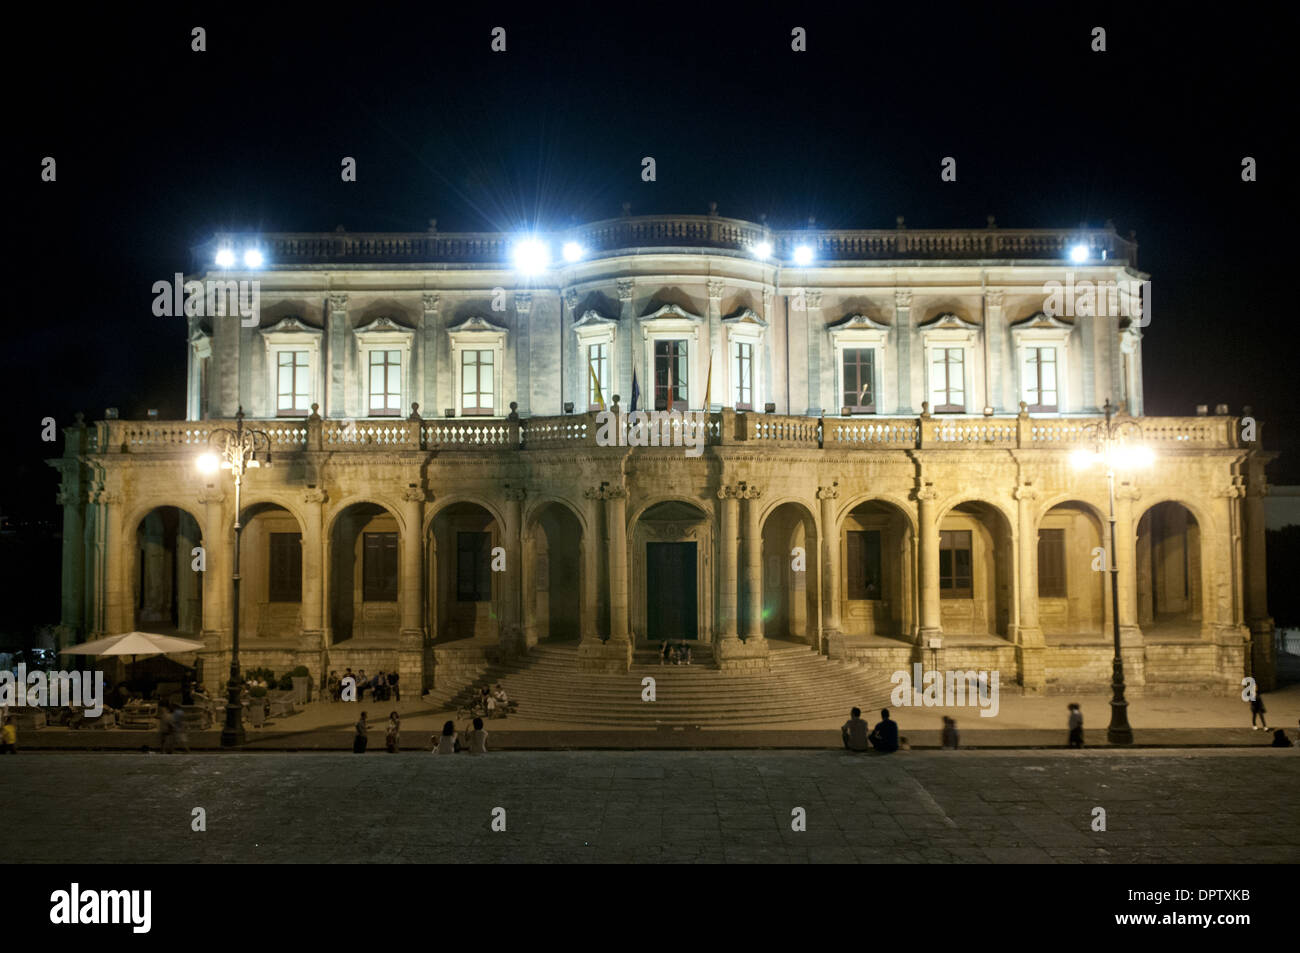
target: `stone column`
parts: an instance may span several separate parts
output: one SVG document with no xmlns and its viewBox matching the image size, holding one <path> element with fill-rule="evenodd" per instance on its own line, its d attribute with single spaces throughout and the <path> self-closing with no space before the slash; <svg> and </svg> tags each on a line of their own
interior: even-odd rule
<svg viewBox="0 0 1300 953">
<path fill-rule="evenodd" d="M 1123 653 L 1126 689 L 1137 689 L 1145 686 L 1145 664 L 1144 643 L 1137 616 L 1137 597 L 1138 565 L 1136 541 L 1136 524 L 1133 516 L 1134 502 L 1140 498 L 1140 490 L 1128 483 L 1119 483 L 1117 478 L 1115 489 L 1116 540 L 1113 553 L 1108 522 L 1103 521 L 1104 547 L 1108 560 L 1115 560 L 1114 565 L 1118 572 L 1120 638 Z M 1110 601 L 1110 582 L 1106 579 L 1106 602 Z"/>
<path fill-rule="evenodd" d="M 304 654 L 313 653 L 317 655 L 316 666 L 308 665 L 309 669 L 317 667 L 323 669 L 327 663 L 326 657 L 324 589 L 323 504 L 328 498 L 326 490 L 308 487 L 303 494 L 304 523 L 302 537 L 302 628 L 299 649 Z M 321 679 L 329 673 L 322 671 L 314 671 L 317 690 L 322 683 Z"/>
<path fill-rule="evenodd" d="M 808 389 L 808 405 L 807 416 L 820 416 L 824 411 L 822 385 L 823 362 L 822 355 L 822 344 L 826 331 L 821 311 L 822 294 L 820 290 L 804 289 L 803 300 L 806 310 L 807 327 Z M 832 408 L 831 413 L 838 413 L 838 408 Z"/>
<path fill-rule="evenodd" d="M 1274 621 L 1268 614 L 1266 590 L 1266 568 L 1264 499 L 1268 491 L 1263 472 L 1263 463 L 1253 458 L 1248 464 L 1244 504 L 1244 565 L 1245 615 L 1251 634 L 1251 669 L 1261 688 L 1269 691 L 1276 687 L 1276 647 L 1274 639 Z"/>
<path fill-rule="evenodd" d="M 62 592 L 60 622 L 57 632 L 56 650 L 78 642 L 84 626 L 85 575 L 86 557 L 85 549 L 84 496 L 77 467 L 69 467 L 63 471 L 63 482 L 58 491 L 57 502 L 63 509 L 62 554 Z"/>
<path fill-rule="evenodd" d="M 621 487 L 609 487 L 604 490 L 609 531 L 610 603 L 610 641 L 629 642 L 630 637 L 628 621 L 628 580 L 626 526 L 626 506 L 627 490 Z"/>
<path fill-rule="evenodd" d="M 507 346 L 514 346 L 515 356 L 515 373 L 514 377 L 516 412 L 523 416 L 530 416 L 532 386 L 531 381 L 532 352 L 530 319 L 532 299 L 532 294 L 516 292 L 513 297 L 515 307 L 516 323 L 514 338 Z"/>
<path fill-rule="evenodd" d="M 711 376 L 710 406 L 703 409 L 710 411 L 720 410 L 722 406 L 729 403 L 729 391 L 726 387 L 724 370 L 729 366 L 726 357 L 721 318 L 721 299 L 724 289 L 724 282 L 719 279 L 709 279 L 707 283 L 708 301 L 708 317 L 710 360 L 709 366 L 706 370 L 706 387 L 709 386 Z"/>
<path fill-rule="evenodd" d="M 836 520 L 836 501 L 839 492 L 834 484 L 817 488 L 816 495 L 820 502 L 820 519 L 819 535 L 822 542 L 821 561 L 823 614 L 822 649 L 836 657 L 843 652 L 840 642 L 842 636 L 841 619 L 840 576 L 840 535 Z"/>
<path fill-rule="evenodd" d="M 507 486 L 504 491 L 505 503 L 503 542 L 506 558 L 506 570 L 501 575 L 501 620 L 500 643 L 508 654 L 523 654 L 527 651 L 523 644 L 521 622 L 522 572 L 521 523 L 521 503 L 525 496 L 525 488 Z"/>
<path fill-rule="evenodd" d="M 440 401 L 439 386 L 442 377 L 449 376 L 439 373 L 439 365 L 445 337 L 439 326 L 440 295 L 425 293 L 422 297 L 422 321 L 420 327 L 420 341 L 419 350 L 422 375 L 417 399 L 421 405 L 423 416 L 436 418 L 442 416 L 444 408 L 451 405 Z M 450 384 L 445 390 L 450 394 Z"/>
<path fill-rule="evenodd" d="M 738 621 L 737 616 L 738 600 L 737 555 L 738 487 L 723 485 L 716 492 L 721 502 L 721 510 L 719 545 L 719 612 L 718 643 L 736 641 L 738 637 Z"/>
<path fill-rule="evenodd" d="M 986 290 L 984 295 L 985 301 L 985 325 L 984 334 L 988 357 L 988 365 L 985 369 L 990 403 L 996 414 L 1008 413 L 1017 406 L 1014 389 L 1015 374 L 1009 354 L 1010 336 L 1007 331 L 1003 309 L 1004 295 L 1003 290 Z"/>
<path fill-rule="evenodd" d="M 914 413 L 912 399 L 912 368 L 913 332 L 910 315 L 912 296 L 911 290 L 896 290 L 895 295 L 895 319 L 894 323 L 897 360 L 898 392 L 898 413 L 906 415 Z"/>
<path fill-rule="evenodd" d="M 225 686 L 228 680 L 229 659 L 227 639 L 229 631 L 232 594 L 231 573 L 233 558 L 233 527 L 224 505 L 227 495 L 216 486 L 204 486 L 199 491 L 198 500 L 204 507 L 204 531 L 205 569 L 203 574 L 202 619 L 201 639 L 205 646 L 201 653 L 203 660 L 203 681 L 208 691 L 215 691 L 214 697 L 225 698 Z"/>
<path fill-rule="evenodd" d="M 128 529 L 125 525 L 123 509 L 124 497 L 122 491 L 103 489 L 96 495 L 103 517 L 105 547 L 103 553 L 106 562 L 104 612 L 105 634 L 118 634 L 133 630 L 133 587 L 127 578 L 127 570 L 133 563 L 134 541 L 127 539 Z"/>
<path fill-rule="evenodd" d="M 403 532 L 401 540 L 400 579 L 399 684 L 416 697 L 424 682 L 424 654 L 425 632 L 423 621 L 422 600 L 424 569 L 424 554 L 423 508 L 427 492 L 419 485 L 408 485 L 402 492 L 402 510 Z"/>
<path fill-rule="evenodd" d="M 1016 487 L 1013 494 L 1018 503 L 1017 536 L 1019 543 L 1019 570 L 1017 578 L 1019 621 L 1016 631 L 1017 655 L 1022 685 L 1026 694 L 1042 694 L 1045 690 L 1044 639 L 1039 620 L 1038 575 L 1037 556 L 1038 528 L 1034 512 L 1034 502 L 1039 495 L 1032 486 L 1025 484 Z"/>
<path fill-rule="evenodd" d="M 326 351 L 323 357 L 324 365 L 326 417 L 335 419 L 348 417 L 346 388 L 347 372 L 347 344 L 349 328 L 347 294 L 331 294 L 327 296 L 326 339 Z"/>
<path fill-rule="evenodd" d="M 740 495 L 745 501 L 745 556 L 744 575 L 746 591 L 746 621 L 744 637 L 748 643 L 764 640 L 762 612 L 762 546 L 760 516 L 760 504 L 761 490 L 752 484 L 742 483 L 739 488 Z"/>
<path fill-rule="evenodd" d="M 930 637 L 942 635 L 939 584 L 939 528 L 935 510 L 936 492 L 931 484 L 925 483 L 914 492 L 918 508 L 918 533 L 920 598 L 919 603 L 920 612 L 919 643 L 922 648 L 926 646 Z"/>
<path fill-rule="evenodd" d="M 1213 637 L 1218 648 L 1217 671 L 1227 689 L 1236 689 L 1251 666 L 1249 631 L 1244 623 L 1243 590 L 1240 579 L 1242 566 L 1240 561 L 1242 542 L 1240 501 L 1246 493 L 1241 476 L 1233 476 L 1230 483 L 1215 490 L 1213 494 L 1214 528 L 1201 527 L 1202 562 L 1210 562 L 1213 574 L 1213 587 L 1205 587 L 1202 596 L 1203 626 L 1212 620 Z"/>
<path fill-rule="evenodd" d="M 634 312 L 634 281 L 630 279 L 620 279 L 615 283 L 621 307 L 620 319 L 615 341 L 617 353 L 610 357 L 615 362 L 611 368 L 610 381 L 612 392 L 627 396 L 627 408 L 631 406 L 631 382 L 634 370 L 644 367 L 641 351 L 642 343 Z M 585 394 L 587 375 L 585 355 L 579 354 L 574 366 L 579 372 L 575 405 L 580 411 L 586 411 L 586 399 L 578 395 Z M 640 393 L 639 410 L 654 409 L 653 396 L 653 381 L 637 376 Z M 607 402 L 612 399 L 612 394 L 605 394 Z"/>
</svg>

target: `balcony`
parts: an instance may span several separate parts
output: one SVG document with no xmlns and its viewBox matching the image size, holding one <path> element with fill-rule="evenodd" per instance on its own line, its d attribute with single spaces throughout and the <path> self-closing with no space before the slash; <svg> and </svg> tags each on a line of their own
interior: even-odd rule
<svg viewBox="0 0 1300 953">
<path fill-rule="evenodd" d="M 1101 417 L 958 416 L 920 417 L 813 417 L 725 411 L 704 415 L 705 445 L 829 451 L 1071 449 L 1085 444 L 1084 427 Z M 596 448 L 600 425 L 594 413 L 514 419 L 338 420 L 245 420 L 270 435 L 272 453 L 405 451 L 497 453 Z M 207 445 L 213 429 L 235 426 L 233 420 L 177 421 L 110 421 L 90 425 L 86 451 L 92 455 L 143 454 L 161 455 L 192 453 Z M 1198 417 L 1138 417 L 1144 440 L 1158 452 L 1252 447 L 1241 440 L 1240 418 L 1228 416 Z M 661 446 L 681 443 L 673 428 L 695 426 L 689 418 L 685 423 L 662 423 Z"/>
</svg>

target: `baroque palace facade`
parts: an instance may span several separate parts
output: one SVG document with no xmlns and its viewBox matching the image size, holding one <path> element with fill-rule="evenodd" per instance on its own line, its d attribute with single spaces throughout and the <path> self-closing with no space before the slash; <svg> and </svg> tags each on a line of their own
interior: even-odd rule
<svg viewBox="0 0 1300 953">
<path fill-rule="evenodd" d="M 1112 229 L 1054 230 L 772 230 L 712 213 L 704 216 L 623 217 L 544 237 L 553 253 L 570 240 L 567 259 L 524 275 L 511 259 L 512 235 L 480 233 L 222 235 L 212 248 L 261 251 L 261 267 L 212 267 L 193 281 L 258 281 L 258 313 L 189 315 L 187 420 L 80 422 L 66 429 L 59 498 L 64 508 L 62 643 L 140 628 L 201 638 L 203 679 L 214 688 L 225 679 L 231 653 L 233 488 L 229 471 L 202 475 L 194 461 L 239 411 L 270 439 L 271 464 L 249 471 L 243 485 L 240 656 L 243 667 L 398 670 L 407 688 L 449 685 L 474 658 L 521 657 L 542 642 L 571 642 L 580 671 L 626 671 L 637 649 L 664 638 L 693 640 L 703 661 L 727 671 L 765 670 L 775 642 L 794 642 L 889 673 L 923 660 L 945 668 L 995 670 L 1028 693 L 1107 690 L 1112 654 L 1106 474 L 1071 464 L 1108 400 L 1139 427 L 1155 463 L 1115 477 L 1119 617 L 1129 691 L 1237 690 L 1247 674 L 1272 687 L 1272 631 L 1264 591 L 1264 464 L 1254 421 L 1217 412 L 1170 418 L 1144 416 L 1136 246 Z M 702 431 L 703 452 L 599 441 L 601 401 L 619 409 L 700 411 L 666 425 L 676 438 Z M 1085 281 L 1119 293 L 1076 308 Z M 1064 307 L 1046 305 L 1051 281 L 1066 289 Z"/>
</svg>

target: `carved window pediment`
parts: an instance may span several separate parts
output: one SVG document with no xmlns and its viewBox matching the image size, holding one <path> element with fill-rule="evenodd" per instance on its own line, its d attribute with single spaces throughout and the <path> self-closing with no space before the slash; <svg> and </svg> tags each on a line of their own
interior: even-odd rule
<svg viewBox="0 0 1300 953">
<path fill-rule="evenodd" d="M 746 325 L 758 328 L 766 328 L 768 325 L 765 320 L 750 308 L 744 308 L 736 313 L 728 317 L 722 319 L 722 324 L 732 326 L 742 326 Z"/>
<path fill-rule="evenodd" d="M 358 335 L 394 334 L 410 335 L 414 333 L 413 329 L 400 324 L 387 316 L 380 316 L 363 326 L 356 328 L 354 333 Z"/>
<path fill-rule="evenodd" d="M 691 313 L 677 305 L 669 303 L 662 306 L 655 311 L 643 316 L 639 319 L 642 324 L 668 323 L 687 322 L 693 324 L 699 324 L 703 322 L 702 316 Z"/>
</svg>

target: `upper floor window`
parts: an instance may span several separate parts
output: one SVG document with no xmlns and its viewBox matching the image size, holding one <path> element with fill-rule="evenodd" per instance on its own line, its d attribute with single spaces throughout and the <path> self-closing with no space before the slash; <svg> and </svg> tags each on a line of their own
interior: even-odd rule
<svg viewBox="0 0 1300 953">
<path fill-rule="evenodd" d="M 655 340 L 654 345 L 654 410 L 686 410 L 688 406 L 688 382 L 689 378 L 688 345 L 685 340 Z"/>
<path fill-rule="evenodd" d="M 972 533 L 968 530 L 940 531 L 940 596 L 946 598 L 971 598 L 973 594 L 972 551 Z"/>
<path fill-rule="evenodd" d="M 754 405 L 754 345 L 750 342 L 738 341 L 733 343 L 733 404 L 736 410 L 752 410 Z"/>
<path fill-rule="evenodd" d="M 601 410 L 604 402 L 608 400 L 610 386 L 609 381 L 609 343 L 588 344 L 587 351 L 589 369 L 587 373 L 587 405 L 589 410 Z"/>
<path fill-rule="evenodd" d="M 1022 400 L 1026 403 L 1028 412 L 1056 412 L 1059 406 L 1057 376 L 1057 349 L 1053 347 L 1027 347 L 1023 350 L 1022 381 Z"/>
<path fill-rule="evenodd" d="M 495 377 L 494 350 L 462 350 L 461 355 L 461 408 L 464 415 L 494 416 L 495 412 Z"/>
<path fill-rule="evenodd" d="M 964 349 L 960 347 L 937 347 L 932 350 L 931 365 L 931 403 L 933 412 L 964 412 L 966 407 L 965 382 Z"/>
<path fill-rule="evenodd" d="M 841 407 L 846 407 L 857 413 L 874 413 L 876 409 L 874 388 L 875 372 L 875 348 L 866 348 L 847 347 L 842 350 L 842 377 L 843 389 Z"/>
<path fill-rule="evenodd" d="M 276 354 L 277 360 L 277 387 L 276 410 L 277 416 L 306 416 L 310 411 L 311 384 L 310 365 L 310 354 L 306 351 L 280 351 Z"/>
<path fill-rule="evenodd" d="M 397 350 L 371 350 L 369 357 L 369 412 L 370 416 L 391 415 L 401 414 L 401 352 Z"/>
</svg>

